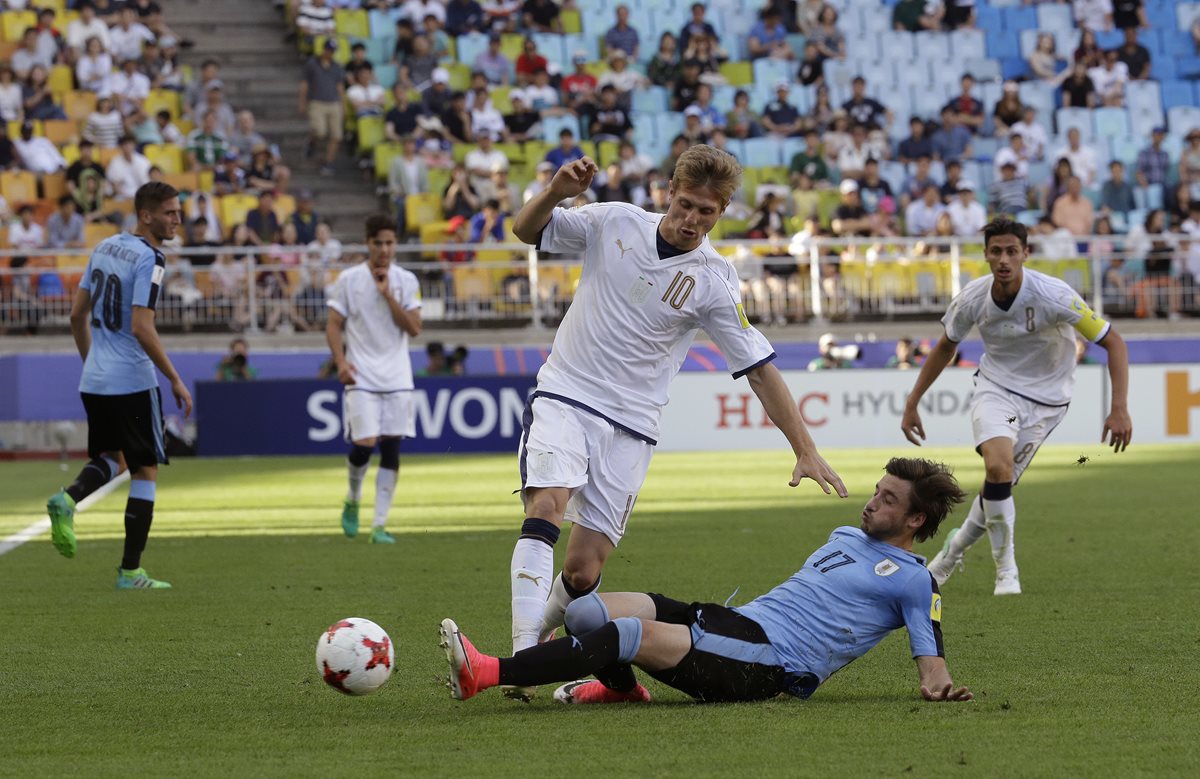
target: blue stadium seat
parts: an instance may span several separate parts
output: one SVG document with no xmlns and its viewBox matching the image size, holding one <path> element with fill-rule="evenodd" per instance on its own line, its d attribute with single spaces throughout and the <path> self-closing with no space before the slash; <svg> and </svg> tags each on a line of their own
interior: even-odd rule
<svg viewBox="0 0 1200 779">
<path fill-rule="evenodd" d="M 1196 45 L 1187 31 L 1180 31 L 1165 29 L 1161 31 L 1162 37 L 1162 47 L 1169 56 L 1187 56 L 1196 54 Z"/>
<path fill-rule="evenodd" d="M 668 110 L 668 100 L 669 94 L 665 87 L 654 85 L 641 89 L 634 90 L 632 96 L 632 111 L 639 113 L 656 113 Z M 725 111 L 729 109 L 718 106 L 719 110 Z"/>
<path fill-rule="evenodd" d="M 963 59 L 971 57 L 978 57 L 986 51 L 986 41 L 984 32 L 979 29 L 963 29 L 949 33 L 950 50 L 956 59 Z"/>
<path fill-rule="evenodd" d="M 543 134 L 543 139 L 547 141 L 557 143 L 559 139 L 559 134 L 563 128 L 571 129 L 577 139 L 582 138 L 580 124 L 577 116 L 569 114 L 564 115 L 548 117 L 542 120 Z"/>
<path fill-rule="evenodd" d="M 566 72 L 570 72 L 570 57 L 563 49 L 563 36 L 557 34 L 536 32 L 531 35 L 537 46 L 538 51 L 547 59 L 548 63 L 558 64 L 560 68 L 564 68 Z"/>
<path fill-rule="evenodd" d="M 600 52 L 598 38 L 593 38 L 579 34 L 572 34 L 568 35 L 564 35 L 562 45 L 564 51 L 568 57 L 572 57 L 575 51 L 582 50 L 586 52 L 590 60 L 594 61 L 600 59 Z"/>
<path fill-rule="evenodd" d="M 1017 57 L 1006 57 L 1000 59 L 1002 78 L 1006 80 L 1020 80 L 1031 74 L 1027 63 L 1024 59 Z"/>
<path fill-rule="evenodd" d="M 985 30 L 986 52 L 988 56 L 996 59 L 1011 58 L 1020 58 L 1019 36 L 1017 31 L 988 28 Z"/>
<path fill-rule="evenodd" d="M 635 112 L 631 119 L 634 130 L 633 137 L 635 145 L 641 150 L 643 146 L 653 144 L 657 139 L 657 127 L 653 114 L 641 113 Z"/>
<path fill-rule="evenodd" d="M 1136 119 L 1139 114 L 1147 114 L 1161 119 L 1163 108 L 1159 84 L 1154 81 L 1132 81 L 1126 85 L 1126 104 Z"/>
<path fill-rule="evenodd" d="M 769 58 L 764 58 L 753 61 L 752 66 L 753 77 L 756 82 L 765 83 L 773 85 L 778 80 L 792 82 L 796 66 L 788 61 Z"/>
<path fill-rule="evenodd" d="M 746 154 L 744 146 L 745 142 L 739 139 L 728 139 L 726 145 L 726 150 L 732 155 L 745 165 L 746 163 Z"/>
<path fill-rule="evenodd" d="M 1003 14 L 1001 10 L 993 5 L 983 3 L 976 6 L 976 25 L 980 30 L 1003 29 Z"/>
<path fill-rule="evenodd" d="M 656 137 L 660 140 L 666 139 L 668 142 L 683 131 L 684 125 L 684 119 L 681 113 L 671 112 L 666 112 L 655 115 L 656 131 Z"/>
<path fill-rule="evenodd" d="M 1004 4 L 1008 7 L 1002 8 L 1005 28 L 1014 31 L 1032 28 L 1036 28 L 1038 24 L 1036 7 L 1009 2 Z M 993 2 L 993 5 L 1003 5 L 999 2 Z"/>
<path fill-rule="evenodd" d="M 998 139 L 991 137 L 977 136 L 972 143 L 972 150 L 976 160 L 990 161 L 994 159 L 996 153 L 1000 147 L 1000 143 Z"/>
<path fill-rule="evenodd" d="M 1200 14 L 1200 3 L 1180 3 L 1175 7 L 1176 17 L 1176 27 L 1183 32 L 1188 30 L 1198 14 Z"/>
<path fill-rule="evenodd" d="M 1160 81 L 1167 81 L 1174 80 L 1177 75 L 1176 62 L 1174 58 L 1170 57 L 1158 57 L 1151 60 L 1151 78 Z"/>
<path fill-rule="evenodd" d="M 781 164 L 785 166 L 790 166 L 791 160 L 796 154 L 804 152 L 808 146 L 803 138 L 784 138 L 781 143 Z"/>
<path fill-rule="evenodd" d="M 1177 76 L 1181 79 L 1185 79 L 1195 81 L 1200 78 L 1200 56 L 1194 55 L 1175 57 Z"/>
<path fill-rule="evenodd" d="M 743 144 L 745 157 L 740 158 L 744 166 L 751 167 L 774 167 L 781 164 L 781 146 L 776 138 L 755 138 L 745 140 Z"/>
<path fill-rule="evenodd" d="M 896 69 L 892 61 L 884 62 L 865 62 L 860 69 L 860 74 L 866 79 L 868 94 L 872 95 L 879 99 L 895 84 Z"/>
<path fill-rule="evenodd" d="M 1161 81 L 1162 106 L 1168 110 L 1176 106 L 1189 106 L 1195 103 L 1192 83 L 1172 79 Z"/>
<path fill-rule="evenodd" d="M 1121 31 L 1114 29 L 1095 33 L 1098 46 L 1102 49 L 1106 50 L 1120 47 L 1123 42 L 1123 35 Z"/>
<path fill-rule="evenodd" d="M 1042 4 L 1035 7 L 1035 17 L 1038 28 L 1044 31 L 1068 30 L 1075 27 L 1072 15 L 1072 10 L 1069 5 L 1051 4 Z"/>
<path fill-rule="evenodd" d="M 461 35 L 456 38 L 456 50 L 458 61 L 473 68 L 476 57 L 488 48 L 488 36 L 478 33 L 472 33 L 465 35 Z"/>
<path fill-rule="evenodd" d="M 1129 137 L 1130 131 L 1130 125 L 1128 113 L 1124 108 L 1104 107 L 1093 111 L 1095 136 L 1100 139 L 1121 138 Z"/>
<path fill-rule="evenodd" d="M 1127 167 L 1131 167 L 1135 163 L 1141 148 L 1144 144 L 1144 140 L 1128 137 L 1115 137 L 1110 139 L 1110 158 L 1122 161 Z"/>
<path fill-rule="evenodd" d="M 887 182 L 895 193 L 899 193 L 907 177 L 907 172 L 903 164 L 895 161 L 884 161 L 880 167 L 880 177 Z"/>
<path fill-rule="evenodd" d="M 394 63 L 388 62 L 374 65 L 374 71 L 378 84 L 385 89 L 390 91 L 396 82 L 398 75 L 398 68 Z"/>
<path fill-rule="evenodd" d="M 1023 103 L 1035 108 L 1040 116 L 1044 118 L 1052 117 L 1056 104 L 1054 90 L 1051 86 L 1040 81 L 1027 81 L 1019 84 L 1019 95 Z"/>
<path fill-rule="evenodd" d="M 397 16 L 388 12 L 375 9 L 369 12 L 369 30 L 372 37 L 394 36 L 396 33 L 396 22 Z"/>
<path fill-rule="evenodd" d="M 857 64 L 848 60 L 827 59 L 823 64 L 823 71 L 826 83 L 832 91 L 835 87 L 842 87 L 848 90 L 851 82 L 858 70 Z"/>
<path fill-rule="evenodd" d="M 395 38 L 393 34 L 369 38 L 362 41 L 366 46 L 367 58 L 373 65 L 377 66 L 390 63 L 394 52 Z"/>
<path fill-rule="evenodd" d="M 1190 105 L 1185 106 L 1176 106 L 1169 109 L 1167 113 L 1168 119 L 1167 125 L 1171 134 L 1175 136 L 1182 136 L 1191 130 L 1200 126 L 1200 108 Z"/>
<path fill-rule="evenodd" d="M 971 73 L 979 82 L 1000 81 L 1003 79 L 999 60 L 979 56 L 965 58 L 965 72 Z"/>
<path fill-rule="evenodd" d="M 1083 143 L 1090 142 L 1094 134 L 1092 119 L 1090 109 L 1082 108 L 1067 108 L 1059 108 L 1055 113 L 1055 123 L 1058 135 L 1065 137 L 1069 129 L 1076 128 L 1080 131 Z"/>
<path fill-rule="evenodd" d="M 953 59 L 953 54 L 951 50 L 949 36 L 940 32 L 921 31 L 915 34 L 915 51 L 919 59 L 948 61 Z"/>
<path fill-rule="evenodd" d="M 713 88 L 713 104 L 720 112 L 727 113 L 733 108 L 736 94 L 740 88 L 728 85 L 720 85 Z M 668 97 L 670 93 L 664 88 L 662 88 Z"/>
</svg>

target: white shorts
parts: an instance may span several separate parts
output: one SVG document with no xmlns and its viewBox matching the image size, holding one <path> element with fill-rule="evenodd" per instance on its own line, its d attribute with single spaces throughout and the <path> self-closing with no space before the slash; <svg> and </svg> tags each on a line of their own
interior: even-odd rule
<svg viewBox="0 0 1200 779">
<path fill-rule="evenodd" d="M 650 443 L 614 426 L 611 422 L 595 414 L 551 398 L 535 397 L 526 409 L 519 455 L 522 487 L 565 487 L 571 491 L 565 515 L 568 521 L 605 535 L 616 546 L 624 535 L 626 526 L 649 467 L 654 447 Z"/>
<path fill-rule="evenodd" d="M 977 450 L 984 441 L 1002 437 L 1011 439 L 1014 445 L 1013 482 L 1017 482 L 1042 444 L 1067 413 L 1067 406 L 1047 406 L 1028 399 L 998 386 L 982 376 L 976 376 L 974 392 L 971 403 L 971 412 L 974 440 Z"/>
<path fill-rule="evenodd" d="M 382 393 L 348 387 L 344 392 L 343 415 L 345 437 L 348 442 L 380 437 L 415 437 L 415 411 L 412 391 L 401 391 Z"/>
</svg>

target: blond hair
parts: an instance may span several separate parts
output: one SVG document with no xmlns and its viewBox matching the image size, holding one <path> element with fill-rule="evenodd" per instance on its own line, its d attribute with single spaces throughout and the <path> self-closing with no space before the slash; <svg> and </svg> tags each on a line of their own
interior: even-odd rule
<svg viewBox="0 0 1200 779">
<path fill-rule="evenodd" d="M 734 193 L 741 184 L 742 168 L 737 159 L 728 153 L 706 144 L 698 144 L 690 147 L 678 158 L 672 178 L 675 189 L 691 189 L 708 188 L 714 193 L 724 206 L 728 205 Z"/>
</svg>

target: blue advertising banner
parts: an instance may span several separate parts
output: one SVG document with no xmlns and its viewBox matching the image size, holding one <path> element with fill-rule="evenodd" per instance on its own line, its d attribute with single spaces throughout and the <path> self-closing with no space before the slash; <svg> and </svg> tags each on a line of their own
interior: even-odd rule
<svg viewBox="0 0 1200 779">
<path fill-rule="evenodd" d="M 261 380 L 248 382 L 197 382 L 197 406 L 202 412 L 198 420 L 198 451 L 201 456 L 344 454 L 347 447 L 343 437 L 342 385 L 325 380 Z M 512 377 L 417 377 L 414 393 L 417 437 L 404 443 L 405 453 L 515 452 L 522 432 L 521 419 L 527 398 L 536 383 L 533 376 Z"/>
</svg>

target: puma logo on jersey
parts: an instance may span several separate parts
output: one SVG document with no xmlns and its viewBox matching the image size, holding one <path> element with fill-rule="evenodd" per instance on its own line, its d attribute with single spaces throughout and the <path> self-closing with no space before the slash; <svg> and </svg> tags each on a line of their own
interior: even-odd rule
<svg viewBox="0 0 1200 779">
<path fill-rule="evenodd" d="M 615 240 L 615 244 L 621 252 L 621 258 L 623 259 L 624 254 L 628 251 L 632 250 L 632 247 L 627 248 L 623 246 L 623 241 L 619 238 Z"/>
<path fill-rule="evenodd" d="M 519 579 L 526 579 L 532 581 L 536 586 L 540 586 L 540 580 L 545 577 L 538 576 L 534 576 L 523 571 L 517 573 L 516 578 Z"/>
</svg>

